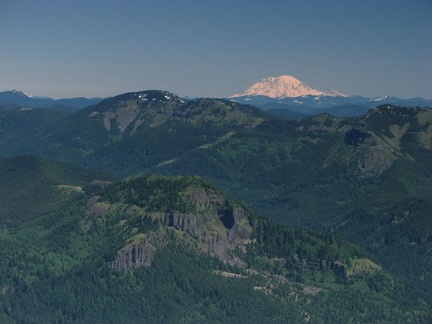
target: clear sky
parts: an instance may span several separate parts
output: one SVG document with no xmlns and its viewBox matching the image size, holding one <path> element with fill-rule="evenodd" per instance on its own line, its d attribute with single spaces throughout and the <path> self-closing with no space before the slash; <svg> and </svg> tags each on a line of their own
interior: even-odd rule
<svg viewBox="0 0 432 324">
<path fill-rule="evenodd" d="M 389 94 L 402 98 L 423 97 L 432 99 L 432 0 L 293 0 L 229 1 L 205 0 L 197 1 L 81 0 L 32 1 L 0 0 L 0 91 L 16 89 L 35 95 L 61 98 L 82 96 L 89 97 L 106 97 L 126 92 L 153 89 L 167 90 L 181 96 L 200 97 L 225 97 L 243 91 L 258 80 L 270 76 L 291 75 L 313 87 L 322 90 L 334 89 L 342 93 L 372 97 Z"/>
</svg>

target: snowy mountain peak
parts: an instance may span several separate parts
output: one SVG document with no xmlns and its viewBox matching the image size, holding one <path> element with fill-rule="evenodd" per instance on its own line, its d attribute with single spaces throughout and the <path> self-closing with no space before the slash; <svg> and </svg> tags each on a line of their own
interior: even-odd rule
<svg viewBox="0 0 432 324">
<path fill-rule="evenodd" d="M 299 97 L 308 95 L 317 96 L 346 96 L 333 90 L 327 92 L 315 89 L 303 82 L 292 76 L 286 75 L 276 77 L 271 77 L 263 79 L 254 84 L 242 93 L 232 95 L 231 98 L 246 96 L 257 95 L 266 96 L 272 98 Z"/>
<path fill-rule="evenodd" d="M 12 95 L 24 97 L 31 98 L 33 98 L 33 96 L 24 92 L 14 89 L 15 90 L 6 91 L 6 93 L 8 92 Z"/>
</svg>

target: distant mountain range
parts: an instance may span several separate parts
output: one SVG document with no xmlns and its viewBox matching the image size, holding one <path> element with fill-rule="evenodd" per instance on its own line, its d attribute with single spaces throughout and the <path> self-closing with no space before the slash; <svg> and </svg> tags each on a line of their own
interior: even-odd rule
<svg viewBox="0 0 432 324">
<path fill-rule="evenodd" d="M 323 113 L 329 113 L 338 117 L 347 117 L 363 115 L 371 108 L 384 104 L 390 104 L 399 106 L 422 107 L 432 107 L 432 99 L 426 99 L 418 97 L 409 99 L 402 99 L 387 95 L 371 98 L 356 95 L 352 96 L 348 96 L 340 93 L 334 90 L 326 91 L 318 90 L 311 87 L 305 83 L 291 76 L 284 75 L 277 77 L 271 77 L 263 79 L 254 84 L 244 92 L 232 95 L 229 99 L 242 103 L 252 105 L 264 110 L 270 110 L 270 113 L 277 109 L 288 110 L 294 112 L 313 115 Z M 287 113 L 278 112 L 279 116 Z"/>
<path fill-rule="evenodd" d="M 0 107 L 7 108 L 21 108 L 25 107 L 40 108 L 53 108 L 59 110 L 65 111 L 72 112 L 85 107 L 96 104 L 104 98 L 87 98 L 81 97 L 71 98 L 55 99 L 47 97 L 39 97 L 30 95 L 18 90 L 11 90 L 9 91 L 0 92 Z"/>
<path fill-rule="evenodd" d="M 372 98 L 355 95 L 346 95 L 334 90 L 319 90 L 312 87 L 292 76 L 282 75 L 283 76 L 265 78 L 255 83 L 243 92 L 235 94 L 225 99 L 257 107 L 274 115 L 289 119 L 298 119 L 308 115 L 327 113 L 337 117 L 349 117 L 365 115 L 369 109 L 385 104 L 409 107 L 432 107 L 432 99 L 426 99 L 419 97 L 407 99 L 402 99 L 388 95 Z M 82 97 L 58 99 L 43 97 L 32 96 L 17 90 L 0 92 L 0 107 L 7 108 L 50 108 L 60 111 L 73 112 L 85 107 L 91 106 L 100 102 L 105 98 L 86 98 Z"/>
</svg>

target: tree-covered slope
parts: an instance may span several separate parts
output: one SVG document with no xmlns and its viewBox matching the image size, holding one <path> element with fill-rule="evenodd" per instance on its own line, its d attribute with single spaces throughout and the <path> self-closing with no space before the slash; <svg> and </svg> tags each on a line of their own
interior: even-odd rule
<svg viewBox="0 0 432 324">
<path fill-rule="evenodd" d="M 6 109 L 0 107 L 0 149 L 2 155 L 12 155 L 29 150 L 28 143 L 36 138 L 41 137 L 45 129 L 52 123 L 56 123 L 68 114 L 65 113 L 45 108 L 34 109 L 32 108 L 22 108 Z"/>
<path fill-rule="evenodd" d="M 67 208 L 70 193 L 77 191 L 81 191 L 83 185 L 87 185 L 94 181 L 104 181 L 114 179 L 114 177 L 96 172 L 87 171 L 78 167 L 66 164 L 54 162 L 46 159 L 33 156 L 21 156 L 13 158 L 5 157 L 0 157 L 0 189 L 1 203 L 0 222 L 2 225 L 14 227 L 19 226 L 47 213 L 63 208 Z"/>
<path fill-rule="evenodd" d="M 202 178 L 149 176 L 110 183 L 98 181 L 82 186 L 80 190 L 69 190 L 67 196 L 68 204 L 33 218 L 16 223 L 1 223 L 0 284 L 2 293 L 0 316 L 2 322 L 78 322 L 82 323 L 105 322 L 199 322 L 203 323 L 322 322 L 334 321 L 353 322 L 381 321 L 386 322 L 425 322 L 429 320 L 428 305 L 421 295 L 403 285 L 359 248 L 335 236 L 314 233 L 304 230 L 286 228 L 251 213 L 240 204 Z M 10 190 L 0 197 L 0 208 L 14 191 Z M 57 173 L 66 168 L 66 174 L 70 175 L 65 166 L 57 165 Z M 64 188 L 55 188 L 63 192 Z"/>
</svg>

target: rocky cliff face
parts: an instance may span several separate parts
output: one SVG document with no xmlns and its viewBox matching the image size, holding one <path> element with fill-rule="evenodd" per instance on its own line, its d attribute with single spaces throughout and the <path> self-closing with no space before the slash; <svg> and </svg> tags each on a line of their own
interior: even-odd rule
<svg viewBox="0 0 432 324">
<path fill-rule="evenodd" d="M 118 252 L 117 256 L 113 262 L 112 261 L 111 267 L 117 271 L 121 272 L 125 272 L 136 269 L 141 267 L 145 267 L 150 266 L 154 252 L 163 245 L 163 234 L 160 232 L 149 232 L 144 236 L 132 243 L 124 247 Z"/>
<path fill-rule="evenodd" d="M 185 246 L 199 253 L 211 254 L 228 263 L 239 265 L 246 264 L 240 258 L 234 255 L 233 251 L 237 250 L 245 252 L 246 246 L 251 243 L 252 231 L 253 229 L 249 221 L 250 216 L 247 211 L 240 207 L 226 207 L 226 200 L 222 195 L 210 189 L 190 189 L 189 195 L 194 203 L 196 212 L 188 213 L 176 211 L 153 213 L 143 213 L 138 217 L 145 218 L 150 218 L 154 221 L 158 221 L 162 225 L 158 231 L 153 231 L 137 234 L 129 240 L 131 242 L 118 251 L 116 258 L 111 265 L 115 270 L 125 272 L 141 267 L 146 267 L 150 265 L 154 254 L 157 250 L 165 246 L 164 237 L 167 231 L 174 231 Z"/>
<path fill-rule="evenodd" d="M 196 242 L 199 250 L 205 253 L 212 254 L 224 261 L 235 264 L 241 264 L 245 263 L 241 259 L 229 254 L 229 251 L 235 249 L 245 250 L 247 244 L 251 243 L 252 228 L 248 221 L 248 214 L 243 208 L 234 208 L 222 214 L 214 213 L 204 221 L 201 215 L 176 213 L 170 214 L 160 214 L 160 220 L 166 225 L 177 230 L 185 233 L 184 239 L 190 242 L 191 240 Z"/>
</svg>

